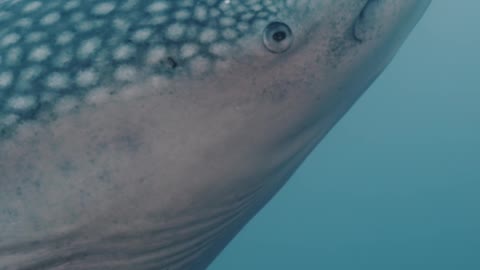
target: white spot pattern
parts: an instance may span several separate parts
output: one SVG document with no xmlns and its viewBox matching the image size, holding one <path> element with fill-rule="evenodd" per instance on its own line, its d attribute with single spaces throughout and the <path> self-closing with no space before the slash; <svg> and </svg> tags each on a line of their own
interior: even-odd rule
<svg viewBox="0 0 480 270">
<path fill-rule="evenodd" d="M 150 50 L 149 51 L 146 57 L 146 60 L 147 64 L 154 65 L 158 63 L 167 56 L 167 52 L 166 48 L 160 46 L 156 46 L 158 47 L 155 47 Z"/>
<path fill-rule="evenodd" d="M 44 25 L 51 25 L 56 23 L 60 20 L 61 16 L 59 12 L 53 12 L 44 16 L 40 21 L 41 24 Z"/>
<path fill-rule="evenodd" d="M 110 2 L 104 2 L 96 5 L 93 9 L 93 14 L 98 15 L 106 15 L 112 12 L 115 8 L 116 7 L 114 3 Z"/>
<path fill-rule="evenodd" d="M 152 13 L 156 13 L 160 12 L 165 11 L 169 8 L 169 3 L 166 1 L 156 1 L 147 7 L 147 11 L 151 12 Z"/>
<path fill-rule="evenodd" d="M 127 65 L 123 65 L 123 66 L 118 67 L 116 71 L 115 72 L 114 77 L 119 81 L 132 81 L 135 79 L 137 72 L 137 70 L 132 66 Z"/>
<path fill-rule="evenodd" d="M 69 79 L 67 75 L 62 73 L 56 72 L 54 72 L 47 77 L 47 85 L 49 88 L 56 89 L 63 89 L 67 87 L 69 82 Z"/>
<path fill-rule="evenodd" d="M 0 51 L 0 137 L 7 126 L 12 127 L 25 121 L 24 115 L 28 115 L 33 120 L 43 110 L 51 110 L 52 115 L 68 112 L 84 103 L 96 105 L 106 102 L 119 93 L 124 98 L 131 98 L 143 93 L 130 85 L 137 83 L 149 84 L 151 89 L 165 88 L 172 77 L 178 74 L 200 76 L 216 71 L 218 66 L 228 66 L 225 60 L 238 40 L 252 31 L 256 25 L 261 25 L 274 18 L 279 10 L 287 11 L 288 0 L 133 0 L 0 0 Z"/>
<path fill-rule="evenodd" d="M 114 59 L 117 60 L 125 60 L 135 55 L 135 47 L 125 44 L 123 44 L 116 48 L 113 54 Z"/>
<path fill-rule="evenodd" d="M 95 53 L 99 47 L 101 43 L 101 41 L 100 39 L 95 37 L 87 40 L 82 43 L 79 48 L 77 53 L 79 58 L 86 59 L 90 57 L 91 57 L 91 55 Z"/>
<path fill-rule="evenodd" d="M 188 44 L 184 44 L 181 48 L 181 50 L 180 54 L 182 58 L 188 58 L 194 56 L 199 50 L 200 49 L 199 46 L 193 43 L 186 43 Z"/>
<path fill-rule="evenodd" d="M 180 23 L 176 23 L 171 25 L 166 29 L 166 37 L 171 40 L 173 41 L 177 41 L 181 39 L 185 33 L 186 29 L 185 25 L 184 25 Z"/>
<path fill-rule="evenodd" d="M 91 69 L 86 69 L 88 70 L 83 70 L 79 72 L 78 73 L 76 77 L 76 82 L 78 86 L 83 87 L 87 87 L 95 85 L 98 79 L 98 75 L 95 71 Z"/>
<path fill-rule="evenodd" d="M 35 101 L 34 97 L 30 96 L 15 96 L 17 97 L 13 97 L 9 100 L 8 105 L 11 109 L 19 111 L 23 111 L 28 109 L 32 107 L 35 103 Z"/>
<path fill-rule="evenodd" d="M 18 42 L 20 39 L 21 38 L 19 34 L 15 33 L 12 33 L 5 35 L 1 41 L 0 44 L 2 47 L 6 47 L 14 44 Z"/>
<path fill-rule="evenodd" d="M 9 87 L 12 83 L 13 79 L 13 75 L 12 72 L 8 71 L 0 73 L 0 89 L 3 89 Z"/>
<path fill-rule="evenodd" d="M 37 62 L 41 62 L 47 59 L 51 54 L 52 53 L 50 49 L 47 45 L 42 45 L 32 50 L 29 56 L 29 60 Z"/>
<path fill-rule="evenodd" d="M 132 40 L 138 42 L 144 42 L 148 40 L 153 33 L 154 32 L 150 29 L 146 28 L 145 29 L 141 29 L 136 31 L 132 36 Z"/>
<path fill-rule="evenodd" d="M 57 44 L 62 45 L 64 45 L 72 41 L 74 37 L 74 34 L 70 31 L 65 31 L 63 32 L 57 36 L 56 40 Z"/>
<path fill-rule="evenodd" d="M 6 64 L 11 65 L 15 65 L 19 63 L 23 52 L 21 48 L 17 47 L 13 47 L 9 49 L 6 56 Z"/>
<path fill-rule="evenodd" d="M 38 1 L 34 1 L 32 2 L 31 2 L 25 6 L 23 10 L 25 13 L 29 13 L 34 11 L 38 9 L 42 6 L 42 2 Z"/>
</svg>

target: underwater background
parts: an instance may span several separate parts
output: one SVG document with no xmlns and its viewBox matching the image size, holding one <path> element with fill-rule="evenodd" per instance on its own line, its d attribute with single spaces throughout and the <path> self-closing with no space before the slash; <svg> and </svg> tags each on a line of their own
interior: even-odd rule
<svg viewBox="0 0 480 270">
<path fill-rule="evenodd" d="M 418 270 L 480 270 L 480 0 L 433 0 L 431 7 L 392 63 L 383 74 L 310 156 L 285 187 L 245 228 L 216 260 L 209 270 L 308 270 L 313 269 L 344 270 L 359 269 Z"/>
</svg>

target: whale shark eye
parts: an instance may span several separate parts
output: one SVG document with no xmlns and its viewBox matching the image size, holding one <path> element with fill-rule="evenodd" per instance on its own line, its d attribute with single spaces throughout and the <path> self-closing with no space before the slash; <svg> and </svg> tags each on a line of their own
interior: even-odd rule
<svg viewBox="0 0 480 270">
<path fill-rule="evenodd" d="M 263 36 L 264 45 L 270 52 L 275 53 L 282 53 L 286 51 L 290 48 L 292 44 L 294 39 L 292 31 L 288 25 L 284 23 L 280 22 L 272 22 L 265 28 Z"/>
</svg>

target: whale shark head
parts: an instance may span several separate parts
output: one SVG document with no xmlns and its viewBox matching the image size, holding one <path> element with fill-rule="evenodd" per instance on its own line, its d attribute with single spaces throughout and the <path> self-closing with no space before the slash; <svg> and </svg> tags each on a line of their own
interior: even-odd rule
<svg viewBox="0 0 480 270">
<path fill-rule="evenodd" d="M 76 269 L 204 269 L 240 229 L 274 195 L 317 144 L 385 68 L 429 5 L 432 0 L 0 0 L 0 240 L 0 269 L 63 269 L 70 266 Z"/>
<path fill-rule="evenodd" d="M 293 142 L 296 135 L 301 144 L 306 142 L 305 134 L 312 131 L 311 137 L 321 138 L 352 105 L 388 65 L 413 28 L 418 22 L 431 2 L 430 0 L 333 0 L 269 1 L 246 1 L 251 4 L 249 14 L 254 14 L 249 31 L 235 41 L 231 51 L 215 65 L 215 72 L 209 81 L 204 84 L 212 86 L 205 89 L 220 89 L 216 94 L 205 97 L 197 96 L 196 100 L 208 99 L 208 106 L 223 106 L 240 110 L 240 115 L 253 120 L 247 132 L 257 131 L 256 139 L 277 149 L 284 142 Z M 229 5 L 236 11 L 246 2 L 236 1 L 222 1 L 222 5 Z M 241 11 L 233 17 L 241 17 L 245 14 Z M 264 140 L 260 139 L 261 134 L 265 135 Z"/>
<path fill-rule="evenodd" d="M 398 0 L 248 0 L 184 0 L 180 1 L 154 0 L 133 1 L 129 0 L 92 1 L 66 0 L 39 1 L 29 0 L 0 0 L 0 132 L 4 136 L 24 123 L 57 118 L 70 110 L 100 103 L 121 95 L 129 96 L 134 88 L 139 95 L 147 95 L 147 89 L 154 93 L 174 93 L 175 87 L 165 85 L 173 79 L 185 81 L 194 78 L 208 80 L 217 85 L 202 85 L 206 89 L 221 89 L 214 99 L 216 104 L 238 104 L 243 101 L 260 100 L 286 104 L 296 98 L 305 98 L 311 102 L 300 106 L 289 106 L 290 110 L 318 110 L 322 102 L 335 106 L 327 97 L 335 96 L 344 102 L 358 96 L 389 61 L 408 33 L 418 20 L 430 1 Z"/>
</svg>

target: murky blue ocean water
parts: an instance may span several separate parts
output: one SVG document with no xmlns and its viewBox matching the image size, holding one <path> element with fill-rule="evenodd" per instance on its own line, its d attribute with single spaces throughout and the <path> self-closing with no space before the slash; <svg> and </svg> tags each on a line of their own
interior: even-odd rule
<svg viewBox="0 0 480 270">
<path fill-rule="evenodd" d="M 391 65 L 349 113 L 319 146 L 282 191 L 240 234 L 208 270 L 320 269 L 337 270 L 365 269 L 414 270 L 480 270 L 480 20 L 480 0 L 435 0 L 430 9 Z"/>
</svg>

